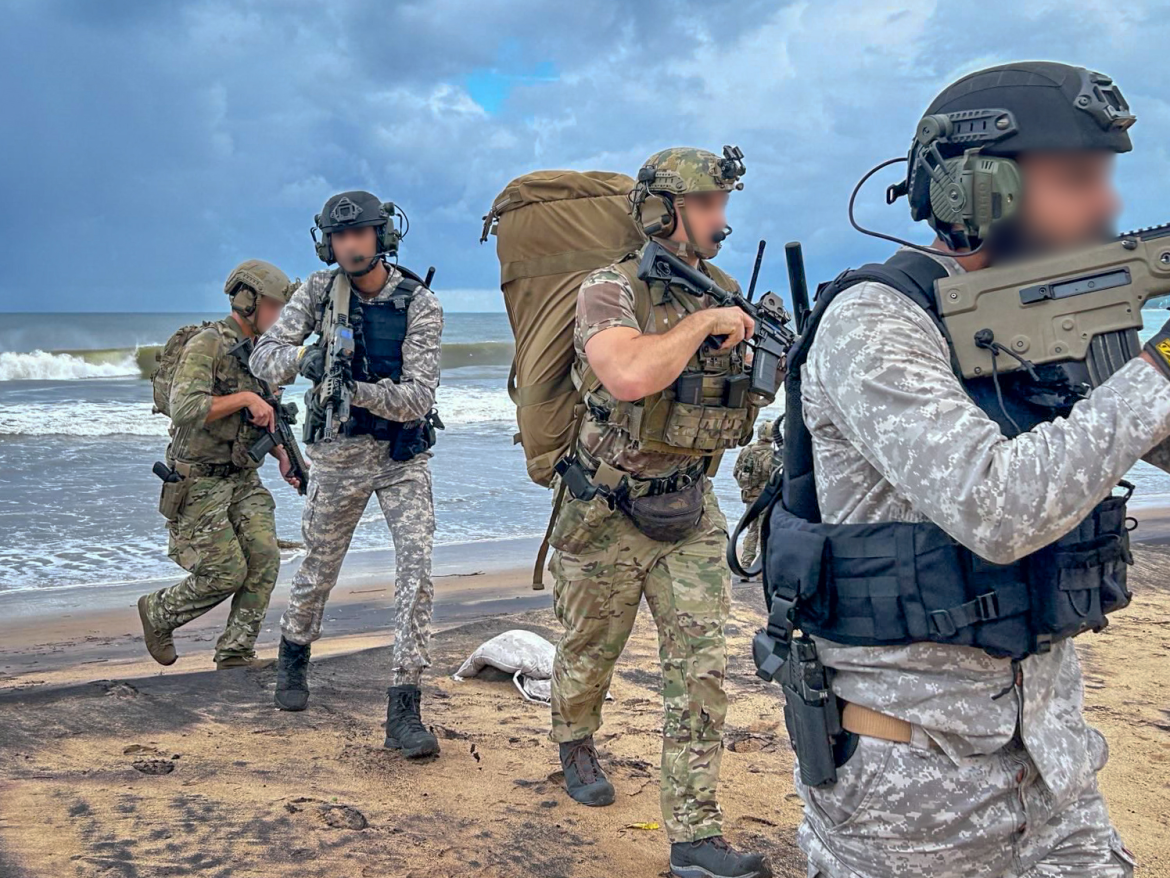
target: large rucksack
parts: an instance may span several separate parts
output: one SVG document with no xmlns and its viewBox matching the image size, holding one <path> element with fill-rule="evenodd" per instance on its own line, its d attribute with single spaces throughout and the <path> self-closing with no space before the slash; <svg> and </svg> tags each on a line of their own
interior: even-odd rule
<svg viewBox="0 0 1170 878">
<path fill-rule="evenodd" d="M 642 246 L 643 238 L 631 215 L 628 195 L 635 185 L 630 177 L 617 173 L 549 170 L 522 175 L 508 184 L 494 202 L 485 220 L 482 242 L 493 232 L 497 237 L 497 252 L 501 267 L 501 287 L 517 348 L 508 381 L 509 394 L 516 406 L 519 431 L 515 439 L 524 447 L 529 477 L 539 485 L 550 486 L 556 462 L 569 451 L 582 410 L 580 396 L 570 377 L 574 358 L 573 338 L 577 291 L 589 272 L 615 262 Z"/>
<path fill-rule="evenodd" d="M 156 355 L 157 366 L 151 377 L 154 404 L 153 412 L 165 414 L 169 417 L 169 398 L 175 372 L 183 350 L 192 337 L 213 324 L 208 321 L 201 324 L 193 324 L 182 327 L 175 332 Z"/>
</svg>

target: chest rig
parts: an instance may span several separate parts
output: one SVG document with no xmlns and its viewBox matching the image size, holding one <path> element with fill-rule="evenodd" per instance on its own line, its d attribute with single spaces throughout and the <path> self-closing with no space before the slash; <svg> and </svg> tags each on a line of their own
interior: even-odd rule
<svg viewBox="0 0 1170 878">
<path fill-rule="evenodd" d="M 632 402 L 618 400 L 607 391 L 585 363 L 578 360 L 572 373 L 587 408 L 587 417 L 620 428 L 641 451 L 703 458 L 750 442 L 758 408 L 747 401 L 749 375 L 744 360 L 745 345 L 721 352 L 707 342 L 693 355 L 678 380 L 660 392 Z M 692 313 L 703 309 L 701 303 L 685 292 L 675 293 L 664 283 L 649 284 L 637 277 L 638 260 L 635 253 L 615 266 L 634 290 L 635 312 L 643 333 L 664 334 Z M 722 288 L 734 288 L 734 280 L 712 265 L 704 264 L 705 269 Z"/>
</svg>

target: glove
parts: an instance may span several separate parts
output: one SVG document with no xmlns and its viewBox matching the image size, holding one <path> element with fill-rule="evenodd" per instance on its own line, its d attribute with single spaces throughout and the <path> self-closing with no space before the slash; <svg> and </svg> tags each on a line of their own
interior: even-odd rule
<svg viewBox="0 0 1170 878">
<path fill-rule="evenodd" d="M 297 362 L 297 372 L 315 385 L 323 379 L 325 370 L 325 352 L 317 347 L 303 348 Z"/>
<path fill-rule="evenodd" d="M 1166 322 L 1160 330 L 1143 345 L 1143 349 L 1152 359 L 1155 365 L 1166 377 L 1170 379 L 1170 321 Z"/>
</svg>

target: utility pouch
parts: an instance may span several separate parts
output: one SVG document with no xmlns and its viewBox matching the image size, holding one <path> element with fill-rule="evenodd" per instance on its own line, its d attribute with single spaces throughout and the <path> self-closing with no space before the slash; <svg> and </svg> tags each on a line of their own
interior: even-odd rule
<svg viewBox="0 0 1170 878">
<path fill-rule="evenodd" d="M 676 381 L 674 387 L 676 401 L 690 405 L 703 405 L 704 374 L 698 373 L 683 373 Z"/>
<path fill-rule="evenodd" d="M 654 540 L 664 542 L 678 542 L 695 532 L 702 517 L 704 504 L 703 481 L 699 480 L 686 488 L 673 492 L 630 499 L 628 495 L 619 495 L 618 506 L 630 519 L 641 533 Z"/>
<path fill-rule="evenodd" d="M 190 466 L 183 463 L 177 463 L 172 467 L 168 467 L 161 462 L 156 462 L 152 470 L 163 482 L 159 505 L 159 511 L 167 521 L 175 521 L 181 513 L 188 493 L 190 481 Z"/>
<path fill-rule="evenodd" d="M 751 382 L 750 376 L 745 374 L 737 374 L 729 377 L 726 382 L 724 403 L 727 408 L 734 409 L 744 408 L 746 404 L 747 393 Z"/>
<path fill-rule="evenodd" d="M 838 762 L 835 741 L 842 733 L 839 704 L 829 685 L 828 673 L 818 658 L 815 644 L 810 638 L 802 637 L 793 641 L 792 649 L 782 674 L 782 687 L 785 698 L 784 715 L 789 738 L 796 753 L 802 783 L 810 787 L 821 787 L 836 784 Z"/>
</svg>

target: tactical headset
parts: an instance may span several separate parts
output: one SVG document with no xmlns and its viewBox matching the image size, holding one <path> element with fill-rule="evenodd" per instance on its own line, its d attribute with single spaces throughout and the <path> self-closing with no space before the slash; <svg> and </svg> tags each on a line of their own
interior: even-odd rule
<svg viewBox="0 0 1170 878">
<path fill-rule="evenodd" d="M 392 258 L 397 256 L 399 244 L 409 229 L 409 221 L 405 214 L 396 208 L 393 202 L 382 202 L 380 206 L 381 222 L 375 226 L 377 230 L 377 255 L 384 254 Z M 336 259 L 331 243 L 331 231 L 327 230 L 320 213 L 314 217 L 315 227 L 310 230 L 317 256 L 323 262 L 330 265 L 335 263 Z M 400 215 L 406 224 L 405 230 L 400 230 L 391 220 Z M 329 224 L 329 229 L 350 227 L 342 219 L 336 226 Z M 316 237 L 318 229 L 322 234 L 321 238 Z"/>
<path fill-rule="evenodd" d="M 887 201 L 904 193 L 908 194 L 912 218 L 916 221 L 926 220 L 952 249 L 974 248 L 987 239 L 993 226 L 1008 221 L 1017 211 L 1022 190 L 1022 177 L 1018 164 L 1010 158 L 982 155 L 981 148 L 1015 134 L 1018 129 L 1012 114 L 1006 110 L 989 109 L 929 115 L 920 120 L 908 158 L 909 168 L 907 181 L 888 189 Z M 944 158 L 943 149 L 953 153 L 956 147 L 963 150 L 960 156 Z"/>
</svg>

